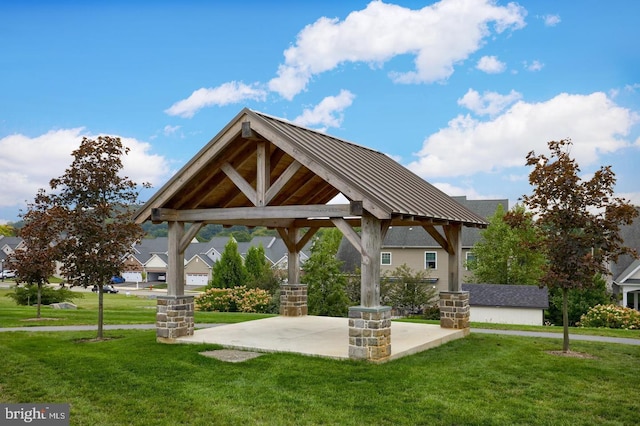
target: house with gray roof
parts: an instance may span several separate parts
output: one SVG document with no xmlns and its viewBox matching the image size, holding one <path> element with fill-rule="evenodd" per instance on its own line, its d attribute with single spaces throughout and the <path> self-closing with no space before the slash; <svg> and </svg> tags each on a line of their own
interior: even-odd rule
<svg viewBox="0 0 640 426">
<path fill-rule="evenodd" d="M 144 239 L 132 247 L 132 252 L 126 256 L 122 275 L 126 282 L 148 282 L 165 281 L 168 265 L 168 237 L 158 237 L 151 239 Z M 198 286 L 206 285 L 212 279 L 212 269 L 215 262 L 219 260 L 229 240 L 229 236 L 213 237 L 209 242 L 199 242 L 195 239 L 185 248 L 184 263 L 185 285 Z M 242 258 L 245 258 L 248 251 L 251 247 L 262 245 L 264 249 L 267 262 L 275 269 L 287 269 L 287 247 L 281 238 L 273 236 L 256 236 L 249 242 L 238 242 L 238 250 Z M 300 261 L 304 262 L 309 256 L 310 243 L 303 248 L 300 254 Z"/>
<path fill-rule="evenodd" d="M 462 284 L 462 291 L 469 291 L 470 297 L 470 321 L 475 322 L 532 325 L 544 325 L 544 310 L 549 308 L 548 290 L 537 286 L 525 285 L 485 284 Z"/>
<path fill-rule="evenodd" d="M 625 255 L 620 257 L 616 263 L 612 264 L 610 268 L 612 273 L 612 289 L 614 293 L 621 295 L 621 302 L 622 306 L 629 307 L 639 310 L 640 300 L 640 260 L 629 255 Z M 640 253 L 640 219 L 637 218 L 632 224 L 621 227 L 620 234 L 624 245 L 634 249 Z"/>
<path fill-rule="evenodd" d="M 382 244 L 379 262 L 380 262 L 381 273 L 390 273 L 398 267 L 405 264 L 415 271 L 427 271 L 429 279 L 439 291 L 446 291 L 449 271 L 448 254 L 430 234 L 422 226 L 390 226 Z M 463 196 L 450 197 L 471 211 L 483 217 L 487 218 L 495 213 L 498 205 L 502 205 L 506 212 L 509 208 L 509 199 L 479 200 L 470 200 Z M 343 262 L 343 271 L 351 273 L 360 265 L 360 255 L 344 238 L 339 248 L 337 256 Z M 462 246 L 462 257 L 464 264 L 472 255 L 472 247 L 480 238 L 481 229 L 464 227 L 461 234 Z M 465 267 L 462 274 L 463 282 L 468 280 L 470 273 Z"/>
</svg>

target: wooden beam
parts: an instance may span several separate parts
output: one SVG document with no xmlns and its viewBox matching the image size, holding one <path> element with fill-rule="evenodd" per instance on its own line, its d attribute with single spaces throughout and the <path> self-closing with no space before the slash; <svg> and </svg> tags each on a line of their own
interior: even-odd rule
<svg viewBox="0 0 640 426">
<path fill-rule="evenodd" d="M 427 233 L 432 236 L 441 247 L 450 255 L 452 249 L 449 244 L 446 238 L 441 235 L 435 228 L 433 225 L 423 225 L 423 227 Z"/>
<path fill-rule="evenodd" d="M 245 207 L 214 209 L 195 209 L 189 210 L 153 209 L 153 219 L 162 221 L 167 220 L 177 220 L 183 222 L 205 222 L 216 223 L 216 221 L 221 221 L 251 219 L 298 219 L 319 218 L 342 217 L 349 216 L 349 205 L 331 204 L 327 205 L 274 206 L 256 207 Z"/>
<path fill-rule="evenodd" d="M 365 256 L 362 246 L 361 238 L 349 224 L 342 218 L 331 218 L 331 220 L 335 225 L 342 233 L 345 237 L 360 254 L 361 256 Z"/>
<path fill-rule="evenodd" d="M 453 224 L 444 226 L 445 235 L 447 236 L 447 239 L 450 250 L 448 259 L 449 277 L 448 287 L 449 291 L 461 291 L 462 257 L 462 240 L 461 235 L 462 225 L 459 223 Z"/>
<path fill-rule="evenodd" d="M 175 221 L 170 221 L 168 225 L 168 250 L 167 254 L 168 260 L 166 279 L 167 285 L 167 296 L 180 296 L 184 295 L 184 250 L 180 250 L 180 243 L 184 235 L 184 223 Z"/>
<path fill-rule="evenodd" d="M 318 227 L 312 227 L 308 229 L 308 230 L 296 243 L 295 247 L 296 251 L 301 252 L 304 247 L 311 239 L 317 232 L 320 228 Z"/>
<path fill-rule="evenodd" d="M 193 223 L 185 233 L 180 242 L 180 252 L 184 253 L 187 248 L 190 244 L 193 239 L 201 229 L 205 225 L 201 222 Z"/>
<path fill-rule="evenodd" d="M 242 134 L 241 132 L 242 137 L 246 139 L 253 140 L 260 138 L 260 136 L 255 132 L 251 129 L 251 125 L 249 121 L 244 121 L 246 122 L 242 122 Z"/>
<path fill-rule="evenodd" d="M 362 237 L 361 235 L 362 247 L 361 278 L 361 306 L 366 307 L 376 307 L 380 305 L 380 251 L 382 243 L 381 236 L 381 221 L 367 212 L 361 217 L 362 225 Z"/>
<path fill-rule="evenodd" d="M 267 142 L 263 141 L 257 141 L 256 160 L 256 203 L 253 204 L 261 207 L 267 205 L 267 191 L 270 186 L 270 157 L 267 152 Z"/>
<path fill-rule="evenodd" d="M 136 215 L 134 219 L 136 223 L 143 223 L 149 218 L 152 208 L 163 205 L 181 189 L 188 182 L 199 172 L 203 169 L 209 161 L 214 158 L 232 142 L 241 131 L 241 124 L 237 122 L 232 125 L 224 129 L 199 152 L 154 195 Z"/>
<path fill-rule="evenodd" d="M 272 186 L 268 188 L 265 198 L 265 205 L 269 203 L 280 191 L 289 181 L 302 166 L 299 162 L 294 160 L 287 168 L 278 178 L 273 184 Z"/>
<path fill-rule="evenodd" d="M 221 165 L 221 168 L 223 171 L 242 193 L 249 199 L 252 204 L 257 205 L 257 197 L 256 192 L 251 186 L 233 167 L 230 163 L 226 162 Z"/>
<path fill-rule="evenodd" d="M 340 176 L 330 169 L 324 168 L 311 156 L 302 150 L 297 146 L 293 145 L 287 135 L 258 121 L 252 127 L 266 139 L 272 141 L 277 141 L 278 147 L 297 160 L 319 177 L 326 182 L 330 182 L 332 186 L 345 195 L 348 199 L 355 200 L 363 200 L 363 207 L 379 219 L 391 219 L 391 213 L 386 206 L 382 205 L 378 200 L 365 199 L 364 194 L 360 192 L 347 181 L 342 180 Z"/>
</svg>

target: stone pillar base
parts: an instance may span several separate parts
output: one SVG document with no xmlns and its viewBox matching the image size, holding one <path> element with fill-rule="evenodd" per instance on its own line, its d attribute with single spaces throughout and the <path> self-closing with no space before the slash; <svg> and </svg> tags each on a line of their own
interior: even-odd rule
<svg viewBox="0 0 640 426">
<path fill-rule="evenodd" d="M 457 292 L 440 292 L 439 309 L 440 307 L 440 325 L 442 328 L 461 329 L 468 329 L 470 326 L 470 318 L 469 295 L 469 291 L 461 291 Z"/>
<path fill-rule="evenodd" d="M 374 362 L 383 362 L 389 359 L 391 355 L 391 306 L 366 307 L 360 306 L 354 306 L 349 308 L 349 359 L 355 359 L 366 360 Z"/>
<path fill-rule="evenodd" d="M 308 312 L 307 297 L 307 284 L 282 284 L 280 287 L 280 315 L 293 317 L 306 316 Z"/>
<path fill-rule="evenodd" d="M 156 325 L 156 336 L 158 342 L 167 343 L 174 343 L 178 337 L 189 336 L 194 335 L 194 296 L 182 296 L 157 296 L 157 302 Z"/>
</svg>

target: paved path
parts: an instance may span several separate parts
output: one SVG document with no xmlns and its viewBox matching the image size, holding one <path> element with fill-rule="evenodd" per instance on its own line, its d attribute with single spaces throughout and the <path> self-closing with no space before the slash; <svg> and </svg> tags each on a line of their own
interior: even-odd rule
<svg viewBox="0 0 640 426">
<path fill-rule="evenodd" d="M 0 328 L 0 332 L 11 332 L 18 331 L 41 332 L 66 331 L 88 331 L 97 330 L 97 325 L 77 325 L 75 326 L 45 326 Z M 509 335 L 530 337 L 563 339 L 563 333 L 541 332 L 510 330 L 484 329 L 472 328 L 471 333 Z M 570 340 L 577 341 L 587 341 L 611 343 L 634 345 L 640 345 L 640 339 L 608 337 L 589 335 L 584 335 L 570 334 Z M 104 325 L 104 330 L 127 329 L 154 329 L 156 324 L 124 324 L 120 325 Z M 206 328 L 226 325 L 224 324 L 210 324 L 195 324 L 195 328 Z"/>
<path fill-rule="evenodd" d="M 473 328 L 471 329 L 471 333 L 497 334 L 504 335 L 511 335 L 529 337 L 552 338 L 563 339 L 563 333 L 523 331 L 515 330 L 480 329 Z M 570 334 L 569 336 L 570 340 L 579 341 L 588 341 L 612 343 L 635 345 L 640 345 L 640 339 L 609 337 L 602 336 L 588 335 Z"/>
</svg>

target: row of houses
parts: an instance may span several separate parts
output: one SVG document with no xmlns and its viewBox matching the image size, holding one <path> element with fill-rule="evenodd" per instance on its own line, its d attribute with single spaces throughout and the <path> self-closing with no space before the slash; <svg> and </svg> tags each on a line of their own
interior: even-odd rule
<svg viewBox="0 0 640 426">
<path fill-rule="evenodd" d="M 144 239 L 133 247 L 132 251 L 127 257 L 124 263 L 122 275 L 126 282 L 148 282 L 165 281 L 168 264 L 168 239 L 164 237 L 150 239 Z M 211 280 L 213 265 L 221 256 L 230 237 L 214 237 L 208 242 L 199 242 L 194 239 L 185 252 L 185 284 L 191 286 L 200 286 L 205 285 Z M 238 252 L 244 258 L 251 247 L 263 247 L 267 263 L 274 269 L 286 269 L 288 253 L 282 238 L 271 236 L 254 237 L 250 242 L 238 242 Z M 300 254 L 302 262 L 308 258 L 310 248 L 306 247 Z"/>
</svg>

